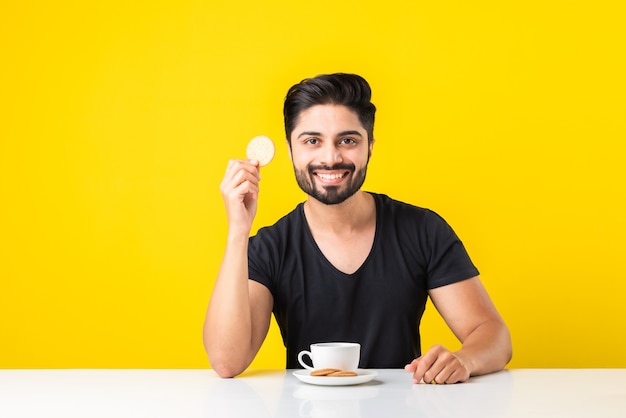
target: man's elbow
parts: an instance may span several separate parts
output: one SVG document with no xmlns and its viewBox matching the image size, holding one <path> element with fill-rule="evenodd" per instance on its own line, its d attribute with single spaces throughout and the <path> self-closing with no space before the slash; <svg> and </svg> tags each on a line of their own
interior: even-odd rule
<svg viewBox="0 0 626 418">
<path fill-rule="evenodd" d="M 211 367 L 220 377 L 225 378 L 231 378 L 235 377 L 245 371 L 246 367 L 245 365 L 237 364 L 233 359 L 228 356 L 209 356 L 209 362 Z"/>
<path fill-rule="evenodd" d="M 233 378 L 240 374 L 237 370 L 231 367 L 226 366 L 217 364 L 219 365 L 212 365 L 213 370 L 222 378 Z"/>
</svg>

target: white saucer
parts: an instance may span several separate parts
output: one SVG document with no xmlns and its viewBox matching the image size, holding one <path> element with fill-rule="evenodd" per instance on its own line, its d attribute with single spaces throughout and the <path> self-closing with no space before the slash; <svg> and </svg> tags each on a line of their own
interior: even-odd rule
<svg viewBox="0 0 626 418">
<path fill-rule="evenodd" d="M 378 374 L 376 371 L 363 369 L 359 369 L 356 371 L 359 375 L 355 376 L 329 377 L 330 376 L 311 376 L 309 370 L 297 370 L 293 372 L 293 375 L 301 381 L 309 384 L 325 386 L 342 386 L 362 384 L 373 380 Z"/>
</svg>

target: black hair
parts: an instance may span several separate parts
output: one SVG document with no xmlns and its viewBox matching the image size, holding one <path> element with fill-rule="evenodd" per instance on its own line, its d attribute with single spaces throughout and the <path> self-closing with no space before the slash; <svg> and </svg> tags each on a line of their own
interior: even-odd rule
<svg viewBox="0 0 626 418">
<path fill-rule="evenodd" d="M 371 101 L 371 89 L 367 81 L 362 77 L 355 74 L 336 73 L 319 75 L 315 77 L 305 79 L 290 88 L 285 98 L 283 112 L 286 136 L 289 143 L 291 143 L 291 134 L 294 129 L 301 112 L 315 105 L 332 104 L 345 106 L 356 113 L 361 124 L 367 132 L 369 143 L 373 141 L 373 132 L 376 108 Z"/>
</svg>

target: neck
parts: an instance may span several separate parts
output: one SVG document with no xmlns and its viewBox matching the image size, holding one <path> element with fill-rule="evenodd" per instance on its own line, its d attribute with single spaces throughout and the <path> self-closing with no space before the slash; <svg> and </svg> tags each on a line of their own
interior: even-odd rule
<svg viewBox="0 0 626 418">
<path fill-rule="evenodd" d="M 369 193 L 359 191 L 343 202 L 335 205 L 326 205 L 311 197 L 308 198 L 304 205 L 304 210 L 307 221 L 310 227 L 319 230 L 326 230 L 338 232 L 348 232 L 369 225 L 371 221 L 375 220 L 375 204 L 373 198 Z"/>
</svg>

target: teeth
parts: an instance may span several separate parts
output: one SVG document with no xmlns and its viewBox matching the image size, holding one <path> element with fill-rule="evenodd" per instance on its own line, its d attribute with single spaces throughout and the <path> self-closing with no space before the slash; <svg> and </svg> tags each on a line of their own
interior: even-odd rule
<svg viewBox="0 0 626 418">
<path fill-rule="evenodd" d="M 331 180 L 338 179 L 343 177 L 343 174 L 324 174 L 318 173 L 318 176 L 323 179 L 326 180 Z"/>
</svg>

